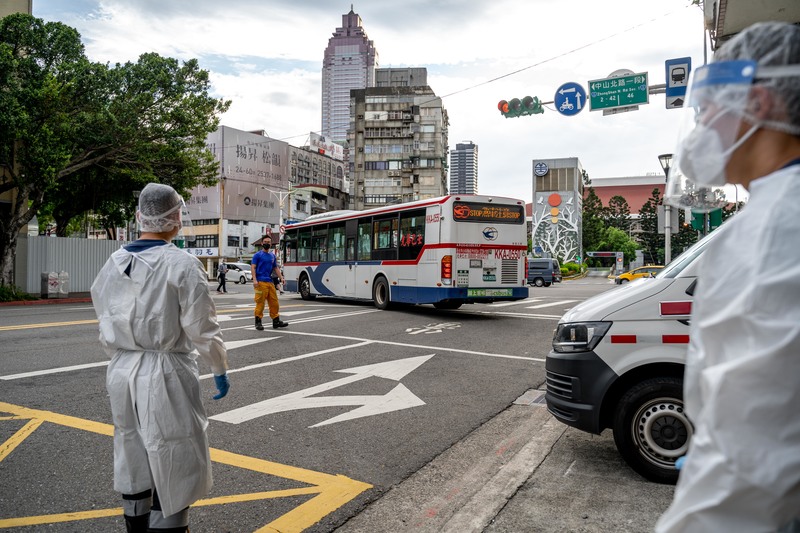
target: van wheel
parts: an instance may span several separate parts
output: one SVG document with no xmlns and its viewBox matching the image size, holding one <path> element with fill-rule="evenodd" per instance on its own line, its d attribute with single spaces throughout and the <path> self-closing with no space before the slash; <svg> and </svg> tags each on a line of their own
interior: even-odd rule
<svg viewBox="0 0 800 533">
<path fill-rule="evenodd" d="M 311 300 L 315 299 L 315 295 L 311 294 L 310 282 L 306 274 L 302 274 L 299 281 L 299 291 L 300 295 L 303 300 Z"/>
<path fill-rule="evenodd" d="M 613 432 L 615 443 L 620 453 L 631 468 L 650 481 L 667 484 L 676 484 L 679 475 L 674 465 L 676 460 L 687 453 L 690 439 L 693 433 L 693 427 L 684 410 L 682 395 L 682 379 L 671 377 L 660 377 L 646 380 L 634 386 L 624 394 L 620 400 L 614 417 Z"/>
<path fill-rule="evenodd" d="M 542 287 L 544 284 L 544 280 L 541 278 L 536 278 L 533 283 L 536 287 Z"/>
<path fill-rule="evenodd" d="M 246 284 L 246 277 L 244 276 L 240 276 L 239 281 L 237 283 L 242 285 Z"/>
<path fill-rule="evenodd" d="M 546 287 L 550 287 L 552 283 L 550 282 L 544 282 L 544 286 Z"/>
<path fill-rule="evenodd" d="M 381 276 L 376 279 L 373 288 L 373 299 L 375 306 L 379 309 L 384 310 L 389 309 L 391 304 L 390 299 L 390 289 L 387 279 Z"/>
</svg>

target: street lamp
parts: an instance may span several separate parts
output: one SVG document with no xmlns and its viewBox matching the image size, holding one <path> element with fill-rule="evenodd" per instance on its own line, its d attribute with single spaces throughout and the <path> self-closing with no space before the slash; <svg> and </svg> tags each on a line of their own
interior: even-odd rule
<svg viewBox="0 0 800 533">
<path fill-rule="evenodd" d="M 672 221 L 671 212 L 671 207 L 668 203 L 664 202 L 665 226 L 665 257 L 664 264 L 667 265 L 671 260 L 671 219 Z M 667 179 L 668 180 L 671 163 L 674 154 L 663 154 L 658 156 L 659 161 Z"/>
</svg>

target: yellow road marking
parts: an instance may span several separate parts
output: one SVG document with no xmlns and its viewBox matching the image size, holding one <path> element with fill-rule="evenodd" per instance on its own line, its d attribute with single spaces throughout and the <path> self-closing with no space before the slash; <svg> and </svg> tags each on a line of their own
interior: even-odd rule
<svg viewBox="0 0 800 533">
<path fill-rule="evenodd" d="M 91 320 L 86 320 L 63 322 L 56 322 L 37 324 L 29 324 L 6 326 L 0 326 L 0 331 L 4 331 L 28 329 L 69 326 L 78 325 L 95 324 L 99 322 L 96 318 Z"/>
<path fill-rule="evenodd" d="M 199 500 L 193 506 L 221 505 L 249 501 L 305 495 L 317 495 L 259 529 L 255 533 L 286 532 L 301 532 L 372 487 L 372 485 L 342 476 L 323 473 L 273 462 L 217 449 L 210 448 L 211 461 L 296 481 L 310 486 L 281 490 L 223 496 Z M 31 409 L 0 401 L 0 412 L 13 415 L 0 417 L 0 420 L 23 419 L 30 421 L 4 443 L 0 444 L 0 462 L 44 422 L 48 422 L 113 437 L 112 425 L 46 411 Z M 0 519 L 0 528 L 14 527 L 103 518 L 122 514 L 122 508 L 114 508 L 68 513 Z"/>
</svg>

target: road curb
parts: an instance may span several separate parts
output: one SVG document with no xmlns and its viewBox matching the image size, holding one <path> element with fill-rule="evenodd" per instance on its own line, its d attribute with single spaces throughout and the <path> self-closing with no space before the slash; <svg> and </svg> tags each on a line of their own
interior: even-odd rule
<svg viewBox="0 0 800 533">
<path fill-rule="evenodd" d="M 554 419 L 541 402 L 526 402 L 526 405 L 513 405 L 485 423 L 370 505 L 362 512 L 337 529 L 337 533 L 376 533 L 412 530 L 416 533 L 453 532 L 481 532 L 544 461 L 567 427 Z"/>
</svg>

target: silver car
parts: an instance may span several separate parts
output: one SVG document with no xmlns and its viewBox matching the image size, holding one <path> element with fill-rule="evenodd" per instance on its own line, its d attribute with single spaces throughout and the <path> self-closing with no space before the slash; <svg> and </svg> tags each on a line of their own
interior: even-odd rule
<svg viewBox="0 0 800 533">
<path fill-rule="evenodd" d="M 228 270 L 226 274 L 226 281 L 233 282 L 239 284 L 245 284 L 252 281 L 252 277 L 250 265 L 246 263 L 226 263 Z"/>
</svg>

